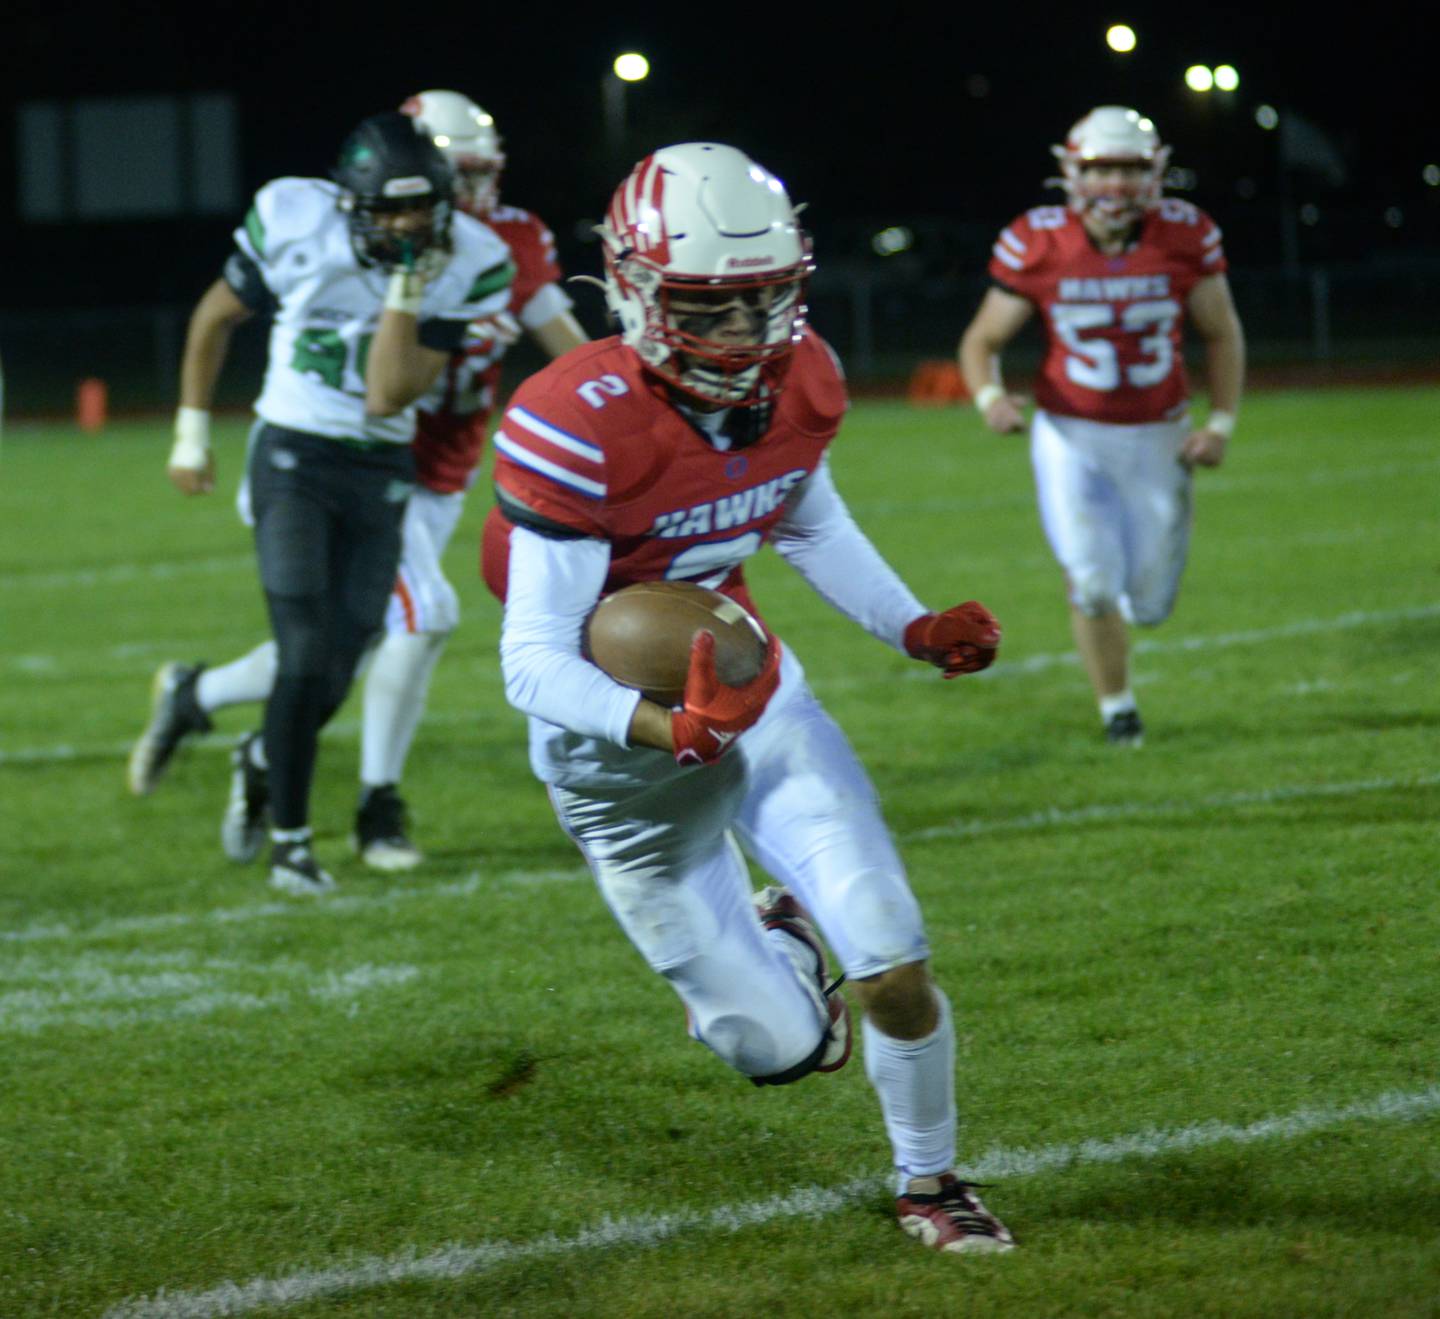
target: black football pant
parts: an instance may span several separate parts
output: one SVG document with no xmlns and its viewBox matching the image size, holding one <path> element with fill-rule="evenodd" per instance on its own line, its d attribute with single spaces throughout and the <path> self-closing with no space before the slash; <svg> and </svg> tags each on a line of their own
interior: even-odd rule
<svg viewBox="0 0 1440 1319">
<path fill-rule="evenodd" d="M 361 444 L 263 425 L 252 444 L 248 468 L 259 570 L 278 653 L 277 676 L 265 708 L 264 743 L 268 762 L 272 823 L 278 829 L 298 829 L 309 823 L 309 800 L 320 731 L 343 702 L 364 649 L 381 628 L 399 564 L 403 515 L 414 478 L 413 456 L 407 444 Z"/>
</svg>

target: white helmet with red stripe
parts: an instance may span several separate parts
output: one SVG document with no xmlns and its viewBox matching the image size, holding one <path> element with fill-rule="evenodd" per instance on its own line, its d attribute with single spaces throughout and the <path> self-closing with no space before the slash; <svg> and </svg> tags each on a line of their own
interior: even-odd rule
<svg viewBox="0 0 1440 1319">
<path fill-rule="evenodd" d="M 449 90 L 429 90 L 410 97 L 400 107 L 402 112 L 414 118 L 417 130 L 430 138 L 450 162 L 456 173 L 455 198 L 460 208 L 481 218 L 489 214 L 497 203 L 499 179 L 506 160 L 493 119 L 487 112 L 463 94 Z"/>
<path fill-rule="evenodd" d="M 672 385 L 708 404 L 749 407 L 776 393 L 805 321 L 805 283 L 812 267 L 809 244 L 781 182 L 733 146 L 701 142 L 664 147 L 640 162 L 617 190 L 599 232 L 604 246 L 606 302 L 619 322 L 622 341 L 636 351 L 648 368 Z"/>
<path fill-rule="evenodd" d="M 1163 145 L 1152 122 L 1134 109 L 1118 106 L 1097 106 L 1073 125 L 1064 144 L 1051 147 L 1063 171 L 1059 182 L 1067 192 L 1072 210 L 1095 217 L 1111 227 L 1127 227 L 1158 202 L 1171 149 Z M 1128 179 L 1086 177 L 1097 173 L 1095 166 L 1127 166 Z"/>
</svg>

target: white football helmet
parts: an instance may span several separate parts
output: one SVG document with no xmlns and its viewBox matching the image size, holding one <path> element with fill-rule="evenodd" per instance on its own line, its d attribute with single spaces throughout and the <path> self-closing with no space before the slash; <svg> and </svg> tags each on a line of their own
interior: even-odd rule
<svg viewBox="0 0 1440 1319">
<path fill-rule="evenodd" d="M 639 163 L 615 193 L 599 233 L 604 247 L 606 301 L 618 321 L 623 342 L 636 351 L 647 367 L 671 385 L 707 403 L 741 407 L 759 404 L 777 393 L 805 321 L 805 285 L 812 266 L 809 243 L 781 182 L 735 147 L 701 142 L 663 147 Z"/>
<path fill-rule="evenodd" d="M 450 162 L 456 173 L 455 198 L 460 208 L 482 219 L 491 212 L 498 201 L 499 181 L 506 159 L 493 118 L 469 98 L 452 90 L 429 90 L 410 97 L 401 105 L 401 111 L 414 119 L 417 131 L 429 136 Z"/>
<path fill-rule="evenodd" d="M 1051 147 L 1063 173 L 1057 182 L 1066 190 L 1072 210 L 1098 219 L 1107 229 L 1126 229 L 1159 201 L 1170 148 L 1162 144 L 1153 123 L 1134 109 L 1118 106 L 1099 106 L 1089 112 L 1072 127 L 1064 144 Z M 1085 167 L 1108 164 L 1138 166 L 1143 169 L 1132 181 L 1102 183 L 1085 177 Z"/>
</svg>

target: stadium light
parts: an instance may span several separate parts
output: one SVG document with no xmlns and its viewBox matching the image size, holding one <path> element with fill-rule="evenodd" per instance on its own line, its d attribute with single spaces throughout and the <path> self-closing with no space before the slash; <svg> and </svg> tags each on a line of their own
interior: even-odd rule
<svg viewBox="0 0 1440 1319">
<path fill-rule="evenodd" d="M 1105 34 L 1105 40 L 1110 49 L 1118 53 L 1126 54 L 1134 51 L 1137 43 L 1137 38 L 1134 30 L 1127 25 L 1121 24 L 1115 24 L 1108 28 Z"/>
<path fill-rule="evenodd" d="M 627 87 L 643 81 L 650 72 L 649 59 L 637 52 L 623 52 L 614 59 L 610 72 L 602 79 L 602 99 L 607 159 L 611 169 L 623 169 L 626 163 L 627 115 Z"/>
<path fill-rule="evenodd" d="M 1272 106 L 1268 104 L 1262 104 L 1255 110 L 1255 121 L 1263 129 L 1268 131 L 1273 130 L 1279 125 L 1279 112 Z"/>
<path fill-rule="evenodd" d="M 1426 165 L 1422 171 L 1422 179 L 1428 186 L 1435 187 L 1440 187 L 1440 165 L 1432 163 Z"/>
<path fill-rule="evenodd" d="M 650 70 L 648 59 L 642 54 L 634 52 L 626 52 L 616 57 L 613 66 L 613 70 L 617 78 L 624 82 L 635 82 L 642 81 L 647 77 Z"/>
<path fill-rule="evenodd" d="M 1201 65 L 1193 65 L 1186 69 L 1184 77 L 1186 85 L 1195 92 L 1204 93 L 1211 91 L 1215 84 L 1214 74 L 1209 67 Z"/>
<path fill-rule="evenodd" d="M 1240 81 L 1238 72 L 1232 65 L 1223 64 L 1216 67 L 1213 72 L 1215 88 L 1224 92 L 1233 92 L 1238 88 Z"/>
<path fill-rule="evenodd" d="M 891 226 L 876 233 L 871 240 L 872 249 L 880 256 L 891 256 L 907 250 L 913 245 L 914 236 L 911 230 L 903 226 Z"/>
</svg>

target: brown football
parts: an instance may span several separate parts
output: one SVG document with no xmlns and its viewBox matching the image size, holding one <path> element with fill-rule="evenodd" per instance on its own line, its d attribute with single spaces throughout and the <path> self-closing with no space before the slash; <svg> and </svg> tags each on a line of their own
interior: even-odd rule
<svg viewBox="0 0 1440 1319">
<path fill-rule="evenodd" d="M 709 630 L 715 637 L 715 665 L 720 681 L 736 687 L 754 679 L 762 668 L 767 646 L 765 633 L 754 617 L 735 601 L 718 592 L 684 581 L 652 581 L 634 584 L 601 599 L 587 619 L 584 631 L 585 656 L 618 682 L 639 690 L 648 698 L 666 706 L 678 706 L 682 701 L 692 639 L 699 630 Z"/>
</svg>

